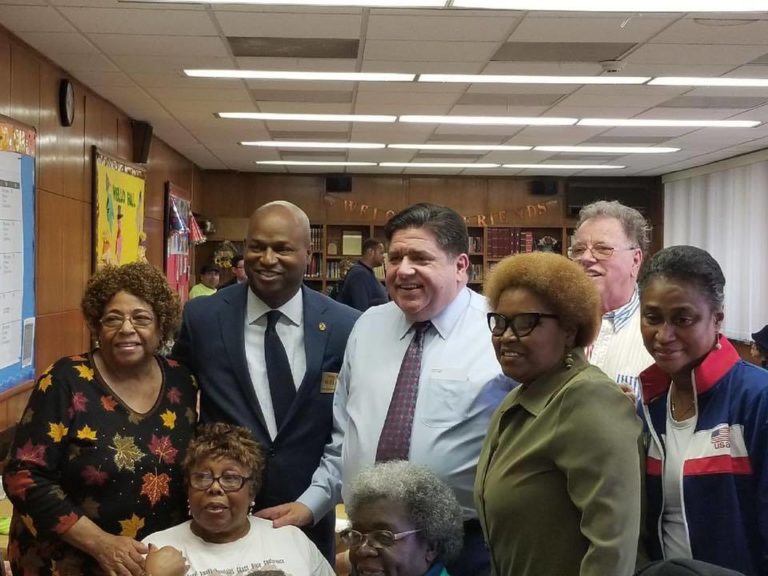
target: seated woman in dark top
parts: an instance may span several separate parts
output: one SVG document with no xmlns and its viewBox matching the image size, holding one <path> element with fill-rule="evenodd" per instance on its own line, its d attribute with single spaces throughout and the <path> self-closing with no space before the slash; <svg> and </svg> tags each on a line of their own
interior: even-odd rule
<svg viewBox="0 0 768 576">
<path fill-rule="evenodd" d="M 178 297 L 171 291 L 161 271 L 146 263 L 133 263 L 119 267 L 105 266 L 90 279 L 80 305 L 96 344 L 91 352 L 60 359 L 41 374 L 17 429 L 2 482 L 15 509 L 10 532 L 9 556 L 15 574 L 142 574 L 145 546 L 138 541 L 148 534 L 178 523 L 186 513 L 186 496 L 181 465 L 196 419 L 197 385 L 187 369 L 156 354 L 159 348 L 173 333 L 180 315 Z"/>
</svg>

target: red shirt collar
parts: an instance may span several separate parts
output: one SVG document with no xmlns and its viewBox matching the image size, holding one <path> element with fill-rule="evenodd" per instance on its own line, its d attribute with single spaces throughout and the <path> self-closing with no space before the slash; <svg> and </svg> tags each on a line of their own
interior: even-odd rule
<svg viewBox="0 0 768 576">
<path fill-rule="evenodd" d="M 719 337 L 720 349 L 714 348 L 693 371 L 694 381 L 696 388 L 697 395 L 707 392 L 740 360 L 740 356 L 728 339 L 721 335 Z M 647 405 L 653 400 L 665 393 L 668 389 L 672 381 L 671 377 L 654 364 L 639 374 L 643 389 L 644 400 Z"/>
</svg>

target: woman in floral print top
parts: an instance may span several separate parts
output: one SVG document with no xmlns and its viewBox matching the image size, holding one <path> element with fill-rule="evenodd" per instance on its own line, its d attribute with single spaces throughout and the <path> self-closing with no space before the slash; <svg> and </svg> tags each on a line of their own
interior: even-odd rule
<svg viewBox="0 0 768 576">
<path fill-rule="evenodd" d="M 83 313 L 98 344 L 92 353 L 60 359 L 40 376 L 17 430 L 3 480 L 14 507 L 9 552 L 14 574 L 138 576 L 143 573 L 144 536 L 179 523 L 186 515 L 186 493 L 181 464 L 196 421 L 197 386 L 191 374 L 183 367 L 156 354 L 161 342 L 172 335 L 180 314 L 178 301 L 159 270 L 146 263 L 132 263 L 120 267 L 106 266 L 90 279 L 82 303 Z"/>
</svg>

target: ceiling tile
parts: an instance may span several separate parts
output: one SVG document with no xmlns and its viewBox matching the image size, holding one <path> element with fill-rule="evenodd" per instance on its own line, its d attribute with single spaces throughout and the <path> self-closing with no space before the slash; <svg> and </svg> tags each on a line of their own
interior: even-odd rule
<svg viewBox="0 0 768 576">
<path fill-rule="evenodd" d="M 467 16 L 461 11 L 447 11 L 442 13 L 435 11 L 433 15 L 415 18 L 411 15 L 394 15 L 387 13 L 377 13 L 369 17 L 366 38 L 376 40 L 410 40 L 417 39 L 425 41 L 473 41 L 481 37 L 483 41 L 503 41 L 507 39 L 509 32 L 519 20 L 519 16 L 513 12 L 498 12 L 482 17 Z"/>
<path fill-rule="evenodd" d="M 217 37 L 203 36 L 152 36 L 104 34 L 91 34 L 90 38 L 106 53 L 111 56 L 156 56 L 160 57 L 171 56 L 182 56 L 190 67 L 197 67 L 194 63 L 196 57 L 226 57 L 228 54 L 223 41 Z"/>
<path fill-rule="evenodd" d="M 368 40 L 365 46 L 365 59 L 370 61 L 381 60 L 390 60 L 396 57 L 414 62 L 419 61 L 472 62 L 487 61 L 497 46 L 494 42 L 448 42 Z"/>
<path fill-rule="evenodd" d="M 239 36 L 226 38 L 235 57 L 247 57 L 323 59 L 356 59 L 358 55 L 359 39 L 320 38 L 250 37 Z"/>
<path fill-rule="evenodd" d="M 616 136 L 598 135 L 587 139 L 583 142 L 592 144 L 619 145 L 652 146 L 667 142 L 670 140 L 666 137 L 642 136 Z"/>
<path fill-rule="evenodd" d="M 478 92 L 468 92 L 463 95 L 456 101 L 456 105 L 477 106 L 505 107 L 524 106 L 551 106 L 565 96 L 561 94 L 540 94 L 534 93 L 512 94 L 486 93 Z"/>
<path fill-rule="evenodd" d="M 264 102 L 304 102 L 327 103 L 352 103 L 353 99 L 353 91 L 307 90 L 251 90 L 251 94 L 254 100 Z"/>
<path fill-rule="evenodd" d="M 234 10 L 228 11 L 216 6 L 214 10 L 214 14 L 225 36 L 259 37 L 268 36 L 272 37 L 315 38 L 358 38 L 360 34 L 361 17 L 359 13 L 354 14 L 280 13 L 247 12 Z"/>
<path fill-rule="evenodd" d="M 596 37 L 605 42 L 632 43 L 645 41 L 674 21 L 677 16 L 620 15 L 602 18 L 586 17 L 572 17 L 564 18 L 535 14 L 525 18 L 508 40 L 516 42 L 537 42 L 544 38 L 556 38 L 561 42 L 593 42 Z"/>
<path fill-rule="evenodd" d="M 626 59 L 628 63 L 651 64 L 676 64 L 684 66 L 691 63 L 740 65 L 745 64 L 765 53 L 765 46 L 753 45 L 717 45 L 683 44 L 670 45 L 654 43 L 641 46 Z"/>
<path fill-rule="evenodd" d="M 653 38 L 653 43 L 684 44 L 756 44 L 768 45 L 768 21 L 764 20 L 752 19 L 749 14 L 743 15 L 743 19 L 737 20 L 719 18 L 716 14 L 710 17 L 690 17 L 679 20 Z"/>
<path fill-rule="evenodd" d="M 459 94 L 453 93 L 410 91 L 382 91 L 368 90 L 364 91 L 358 90 L 356 99 L 357 105 L 395 105 L 406 105 L 448 107 L 452 105 L 456 100 Z"/>
<path fill-rule="evenodd" d="M 743 109 L 749 109 L 761 106 L 768 101 L 768 93 L 764 96 L 760 97 L 736 96 L 699 96 L 693 95 L 679 96 L 656 105 L 659 107 L 668 108 L 709 108 L 738 110 Z"/>
<path fill-rule="evenodd" d="M 62 7 L 61 12 L 83 33 L 118 34 L 185 36 L 199 35 L 206 36 L 213 36 L 219 33 L 208 15 L 204 12 L 175 10 L 154 10 L 127 8 L 90 8 Z"/>
<path fill-rule="evenodd" d="M 494 61 L 541 62 L 599 62 L 605 60 L 616 60 L 634 47 L 634 43 L 584 42 L 515 42 L 504 43 L 494 54 L 490 59 Z"/>
<path fill-rule="evenodd" d="M 56 9 L 47 6 L 5 5 L 0 4 L 0 22 L 5 27 L 12 30 L 17 34 L 24 31 L 29 32 L 75 32 L 75 30 Z"/>
<path fill-rule="evenodd" d="M 81 35 L 77 33 L 55 32 L 57 33 L 45 32 L 19 32 L 18 36 L 42 53 L 54 56 L 58 53 L 62 53 L 82 55 L 94 55 L 99 53 L 98 48 Z"/>
<path fill-rule="evenodd" d="M 108 75 L 120 72 L 119 68 L 105 56 L 99 53 L 87 54 L 65 53 L 59 52 L 51 59 L 68 72 L 79 78 L 82 74 L 92 77 L 102 74 Z"/>
</svg>

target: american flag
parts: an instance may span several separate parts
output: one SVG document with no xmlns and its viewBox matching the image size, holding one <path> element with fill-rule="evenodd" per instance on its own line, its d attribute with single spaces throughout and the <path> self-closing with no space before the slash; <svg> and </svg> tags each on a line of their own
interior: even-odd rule
<svg viewBox="0 0 768 576">
<path fill-rule="evenodd" d="M 730 431 L 728 426 L 724 425 L 719 427 L 711 432 L 711 443 L 713 444 L 721 442 L 729 442 Z"/>
</svg>

